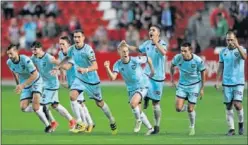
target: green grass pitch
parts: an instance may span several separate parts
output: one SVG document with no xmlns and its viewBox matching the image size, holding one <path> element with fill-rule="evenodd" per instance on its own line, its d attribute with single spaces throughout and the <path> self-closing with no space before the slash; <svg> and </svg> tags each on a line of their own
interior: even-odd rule
<svg viewBox="0 0 248 145">
<path fill-rule="evenodd" d="M 86 103 L 96 125 L 96 127 L 90 135 L 85 133 L 77 134 L 71 134 L 68 130 L 68 122 L 53 110 L 53 113 L 59 125 L 56 131 L 50 134 L 43 133 L 44 127 L 43 125 L 39 120 L 37 116 L 33 113 L 24 113 L 19 110 L 19 96 L 14 93 L 14 87 L 9 87 L 3 86 L 2 89 L 2 143 L 5 144 L 168 144 L 229 144 L 247 144 L 247 131 L 244 136 L 236 135 L 232 137 L 228 137 L 224 135 L 228 130 L 225 118 L 225 112 L 223 102 L 222 104 L 223 99 L 221 91 L 217 92 L 213 87 L 206 87 L 203 100 L 198 100 L 196 111 L 196 135 L 192 137 L 188 136 L 188 132 L 189 122 L 187 113 L 177 113 L 175 110 L 175 88 L 165 87 L 163 91 L 163 97 L 161 103 L 162 110 L 161 131 L 159 135 L 153 136 L 143 136 L 147 130 L 143 125 L 141 131 L 137 134 L 133 133 L 134 122 L 134 118 L 129 105 L 127 102 L 127 94 L 125 86 L 103 86 L 102 91 L 104 99 L 108 104 L 117 122 L 118 128 L 118 135 L 111 135 L 111 133 L 108 121 L 101 110 L 96 107 L 95 103 L 86 96 Z M 68 94 L 68 90 L 64 89 L 60 89 L 59 94 L 61 103 L 71 112 Z M 247 91 L 246 89 L 243 102 L 245 115 L 245 128 L 247 128 Z M 148 116 L 150 121 L 153 123 L 151 106 L 149 106 L 148 110 L 144 110 Z M 235 126 L 237 129 L 237 115 L 235 110 Z"/>
</svg>

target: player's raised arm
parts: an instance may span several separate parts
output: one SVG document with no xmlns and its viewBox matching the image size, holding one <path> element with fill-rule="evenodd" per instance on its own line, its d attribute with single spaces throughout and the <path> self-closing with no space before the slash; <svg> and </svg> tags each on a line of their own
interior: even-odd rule
<svg viewBox="0 0 248 145">
<path fill-rule="evenodd" d="M 235 38 L 234 41 L 234 45 L 238 50 L 242 59 L 246 60 L 247 59 L 247 55 L 242 46 L 239 45 L 237 38 Z"/>
<path fill-rule="evenodd" d="M 71 62 L 70 64 L 69 61 L 71 58 L 67 56 L 67 57 L 64 58 L 56 67 L 56 69 L 60 69 L 61 68 L 67 70 L 69 70 L 72 66 Z"/>
<path fill-rule="evenodd" d="M 110 62 L 109 61 L 105 61 L 104 64 L 105 69 L 106 68 L 107 73 L 109 77 L 112 81 L 115 80 L 116 80 L 118 73 L 116 72 L 112 72 L 110 68 Z"/>
</svg>

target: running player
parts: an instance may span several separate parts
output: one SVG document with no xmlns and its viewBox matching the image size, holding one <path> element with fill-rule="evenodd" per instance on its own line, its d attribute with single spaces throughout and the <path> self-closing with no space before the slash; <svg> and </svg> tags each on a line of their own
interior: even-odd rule
<svg viewBox="0 0 248 145">
<path fill-rule="evenodd" d="M 227 47 L 221 50 L 219 56 L 219 65 L 217 75 L 216 85 L 215 86 L 218 90 L 220 83 L 219 81 L 222 75 L 222 82 L 224 98 L 224 103 L 226 106 L 226 118 L 229 128 L 229 130 L 227 134 L 229 136 L 235 135 L 234 120 L 234 113 L 232 108 L 234 104 L 234 106 L 236 110 L 238 115 L 239 125 L 239 134 L 242 135 L 244 134 L 244 113 L 242 104 L 244 87 L 245 81 L 244 71 L 245 61 L 247 58 L 247 54 L 246 49 L 239 45 L 236 35 L 232 31 L 228 31 L 226 35 L 226 39 Z"/>
<path fill-rule="evenodd" d="M 111 129 L 112 130 L 112 134 L 116 134 L 117 132 L 117 128 L 115 120 L 108 106 L 103 100 L 101 92 L 101 89 L 99 85 L 100 84 L 100 80 L 98 75 L 97 72 L 98 67 L 93 49 L 89 45 L 84 43 L 85 37 L 84 32 L 81 30 L 78 30 L 74 31 L 73 36 L 75 44 L 70 47 L 67 55 L 68 55 L 55 69 L 59 69 L 60 67 L 64 69 L 70 69 L 73 65 L 72 63 L 68 63 L 68 62 L 71 58 L 75 63 L 76 69 L 76 77 L 73 82 L 70 89 L 71 89 L 70 96 L 72 108 L 76 117 L 77 123 L 76 127 L 75 128 L 72 132 L 76 133 L 85 131 L 86 127 L 84 123 L 82 121 L 80 115 L 80 106 L 77 102 L 78 96 L 84 91 L 87 93 L 90 98 L 95 100 L 97 106 L 100 107 L 109 120 Z"/>
<path fill-rule="evenodd" d="M 189 135 L 195 135 L 195 115 L 196 117 L 195 109 L 195 105 L 197 101 L 199 94 L 199 92 L 202 99 L 204 93 L 205 75 L 205 68 L 203 60 L 198 56 L 192 53 L 192 48 L 190 43 L 183 43 L 181 47 L 181 54 L 177 54 L 173 59 L 172 61 L 170 70 L 171 74 L 171 83 L 175 86 L 176 86 L 174 80 L 173 75 L 174 77 L 174 67 L 178 67 L 179 68 L 179 72 L 180 74 L 176 92 L 176 111 L 179 112 L 183 112 L 187 110 L 188 110 L 188 112 L 190 123 L 190 130 Z M 188 100 L 188 106 L 183 104 L 185 100 Z"/>
<path fill-rule="evenodd" d="M 94 124 L 93 122 L 90 114 L 87 107 L 86 106 L 84 97 L 82 91 L 78 97 L 77 102 L 81 105 L 80 110 L 81 119 L 85 122 L 87 127 L 86 132 L 92 132 L 92 131 Z M 60 62 L 61 61 L 67 56 L 68 52 L 68 48 L 69 48 L 71 44 L 71 40 L 69 36 L 61 36 L 59 40 L 60 50 L 58 54 L 59 58 Z M 62 83 L 66 88 L 70 88 L 72 84 L 74 79 L 75 79 L 75 76 L 76 70 L 74 66 L 72 68 L 66 71 L 66 79 L 67 83 Z M 63 74 L 63 71 L 65 70 L 61 70 L 61 74 Z M 73 65 L 75 64 L 72 60 Z M 64 78 L 63 75 L 62 78 Z"/>
<path fill-rule="evenodd" d="M 154 25 L 150 27 L 149 32 L 149 38 L 151 39 L 146 41 L 138 47 L 130 46 L 128 46 L 130 50 L 143 53 L 145 54 L 152 59 L 153 65 L 155 70 L 155 74 L 153 77 L 149 77 L 149 80 L 152 88 L 150 89 L 153 91 L 149 91 L 148 95 L 145 99 L 144 104 L 144 108 L 146 109 L 147 108 L 149 99 L 151 99 L 153 104 L 154 118 L 155 122 L 153 135 L 159 133 L 159 129 L 161 117 L 161 111 L 160 102 L 163 90 L 163 88 L 165 77 L 165 66 L 167 46 L 165 42 L 164 41 L 160 39 L 160 27 L 155 25 Z M 146 65 L 145 70 L 145 74 L 148 76 L 151 72 L 150 68 Z"/>
<path fill-rule="evenodd" d="M 17 94 L 21 93 L 20 100 L 20 106 L 22 111 L 25 112 L 31 112 L 35 111 L 38 116 L 40 119 L 45 125 L 46 126 L 45 131 L 47 133 L 51 132 L 52 128 L 43 111 L 43 106 L 40 105 L 40 100 L 42 92 L 43 86 L 43 82 L 41 77 L 39 73 L 36 69 L 33 63 L 30 58 L 24 55 L 19 55 L 16 45 L 10 45 L 7 49 L 7 54 L 9 58 L 7 61 L 7 64 L 9 68 L 12 72 L 14 76 L 17 85 L 15 90 Z M 32 100 L 32 105 L 31 103 Z"/>
<path fill-rule="evenodd" d="M 62 116 L 66 118 L 69 122 L 69 127 L 72 128 L 76 125 L 75 121 L 65 107 L 62 106 L 59 102 L 58 93 L 59 85 L 59 81 L 57 76 L 54 76 L 50 74 L 50 72 L 56 64 L 55 59 L 54 57 L 44 51 L 40 42 L 34 42 L 31 47 L 33 55 L 31 59 L 36 66 L 40 73 L 44 83 L 44 85 L 43 83 L 44 89 L 42 97 L 42 103 L 43 105 L 47 105 L 47 109 L 49 108 L 48 104 L 51 104 L 52 108 L 53 108 Z M 53 116 L 49 111 L 48 113 L 48 117 L 51 122 L 51 125 L 53 129 L 53 131 L 55 130 L 58 124 L 55 120 Z"/>
<path fill-rule="evenodd" d="M 142 100 L 147 94 L 149 85 L 148 78 L 143 72 L 143 70 L 140 64 L 144 64 L 148 62 L 151 72 L 150 76 L 152 77 L 154 75 L 154 71 L 151 59 L 146 56 L 132 57 L 129 56 L 129 50 L 125 42 L 123 40 L 118 47 L 118 52 L 120 56 L 121 59 L 117 60 L 114 65 L 113 69 L 113 73 L 110 68 L 110 62 L 105 60 L 104 65 L 107 71 L 107 73 L 111 80 L 115 80 L 119 72 L 122 76 L 127 86 L 128 93 L 129 97 L 129 102 L 135 117 L 136 121 L 134 132 L 139 132 L 141 127 L 142 122 L 145 124 L 148 129 L 148 131 L 145 135 L 150 135 L 154 130 L 148 119 L 144 112 L 143 113 L 141 109 L 140 104 Z"/>
</svg>

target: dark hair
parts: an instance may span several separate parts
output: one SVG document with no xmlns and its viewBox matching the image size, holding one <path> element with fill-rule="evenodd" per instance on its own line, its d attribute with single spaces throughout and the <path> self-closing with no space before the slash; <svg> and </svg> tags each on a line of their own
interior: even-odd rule
<svg viewBox="0 0 248 145">
<path fill-rule="evenodd" d="M 42 44 L 40 42 L 36 41 L 32 43 L 31 48 L 34 48 L 32 47 L 37 48 L 42 48 Z"/>
<path fill-rule="evenodd" d="M 76 33 L 82 33 L 84 36 L 84 31 L 80 29 L 78 29 L 74 31 L 73 34 L 74 35 Z"/>
<path fill-rule="evenodd" d="M 7 51 L 15 47 L 17 50 L 18 48 L 18 46 L 14 44 L 10 44 L 7 48 Z"/>
<path fill-rule="evenodd" d="M 71 43 L 71 38 L 68 36 L 61 36 L 60 39 L 67 41 L 70 45 Z"/>
<path fill-rule="evenodd" d="M 192 49 L 192 47 L 190 43 L 189 42 L 185 42 L 183 43 L 182 43 L 181 47 L 188 47 L 191 51 Z"/>
<path fill-rule="evenodd" d="M 236 33 L 234 31 L 230 30 L 227 30 L 229 31 L 225 34 L 228 35 L 233 34 L 236 38 Z"/>
<path fill-rule="evenodd" d="M 161 27 L 158 25 L 151 25 L 150 28 L 153 27 L 157 28 L 160 33 L 161 31 Z"/>
</svg>

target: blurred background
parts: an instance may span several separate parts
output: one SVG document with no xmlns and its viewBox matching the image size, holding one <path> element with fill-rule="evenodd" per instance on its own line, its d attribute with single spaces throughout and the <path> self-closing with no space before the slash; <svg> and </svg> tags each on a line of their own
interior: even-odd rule
<svg viewBox="0 0 248 145">
<path fill-rule="evenodd" d="M 169 1 L 157 2 L 153 1 L 147 2 L 143 1 L 135 2 L 122 2 L 118 1 L 106 2 L 80 1 L 34 1 L 25 1 L 13 2 L 1 1 L 1 49 L 2 71 L 2 79 L 12 79 L 11 73 L 5 68 L 7 59 L 5 54 L 5 50 L 10 43 L 17 44 L 23 54 L 31 55 L 30 46 L 34 41 L 40 41 L 48 52 L 56 56 L 58 52 L 58 37 L 65 35 L 70 35 L 75 29 L 81 29 L 85 32 L 86 38 L 86 43 L 90 44 L 95 51 L 100 65 L 108 58 L 113 62 L 119 58 L 116 52 L 116 46 L 122 40 L 126 40 L 129 44 L 138 46 L 143 42 L 148 39 L 148 27 L 154 24 L 159 25 L 162 29 L 161 39 L 167 42 L 169 51 L 166 66 L 168 68 L 171 59 L 175 54 L 179 52 L 181 43 L 187 41 L 192 43 L 194 53 L 201 55 L 206 61 L 206 65 L 208 72 L 208 80 L 214 79 L 217 69 L 219 48 L 225 47 L 225 33 L 229 30 L 234 30 L 238 37 L 240 44 L 247 48 L 248 44 L 248 1 L 225 2 L 183 1 Z M 107 79 L 103 66 L 100 66 L 99 73 L 102 80 Z M 167 76 L 169 71 L 167 70 Z"/>
</svg>

